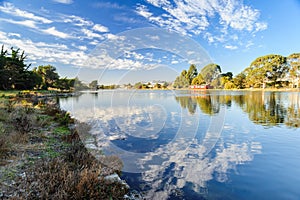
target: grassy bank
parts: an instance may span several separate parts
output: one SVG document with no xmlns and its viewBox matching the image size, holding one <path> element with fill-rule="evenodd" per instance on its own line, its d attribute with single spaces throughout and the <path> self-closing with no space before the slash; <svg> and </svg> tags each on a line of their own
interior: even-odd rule
<svg viewBox="0 0 300 200">
<path fill-rule="evenodd" d="M 123 184 L 109 181 L 104 178 L 113 173 L 120 173 L 122 166 L 121 161 L 116 157 L 103 156 L 103 163 L 93 157 L 84 146 L 79 136 L 78 131 L 82 132 L 90 130 L 87 125 L 76 123 L 78 128 L 71 128 L 75 126 L 74 119 L 70 118 L 69 114 L 59 109 L 53 100 L 46 102 L 32 102 L 30 98 L 20 98 L 16 97 L 17 92 L 6 92 L 0 94 L 0 197 L 6 199 L 6 198 L 17 199 L 122 199 L 127 192 L 127 188 Z"/>
</svg>

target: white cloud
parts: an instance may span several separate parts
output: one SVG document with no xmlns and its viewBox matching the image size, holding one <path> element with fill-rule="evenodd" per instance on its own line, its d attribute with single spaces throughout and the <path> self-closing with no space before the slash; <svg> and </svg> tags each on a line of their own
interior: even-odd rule
<svg viewBox="0 0 300 200">
<path fill-rule="evenodd" d="M 7 19 L 0 18 L 0 21 L 2 21 L 13 24 L 24 26 L 35 29 L 37 29 L 36 22 L 32 20 L 16 21 L 17 20 Z"/>
<path fill-rule="evenodd" d="M 139 5 L 138 7 L 137 5 L 137 11 L 136 12 L 140 15 L 146 18 L 148 18 L 152 16 L 153 14 L 147 10 L 149 9 L 145 8 L 147 7 L 143 5 Z"/>
<path fill-rule="evenodd" d="M 87 49 L 87 47 L 85 46 L 78 46 L 77 48 L 83 51 L 86 51 Z"/>
<path fill-rule="evenodd" d="M 32 62 L 45 64 L 48 62 L 68 64 L 72 64 L 74 66 L 84 66 L 85 62 L 88 57 L 83 51 L 73 51 L 64 44 L 51 43 L 39 42 L 35 42 L 29 39 L 19 38 L 14 38 L 8 34 L 4 32 L 0 31 L 0 39 L 1 43 L 8 47 L 13 46 L 24 50 L 26 55 L 28 55 L 27 60 L 28 62 Z"/>
<path fill-rule="evenodd" d="M 238 49 L 238 47 L 233 45 L 225 45 L 224 47 L 227 49 L 233 50 Z"/>
<path fill-rule="evenodd" d="M 22 10 L 19 9 L 15 7 L 14 6 L 12 3 L 5 2 L 2 7 L 1 5 L 0 7 L 0 11 L 2 11 L 4 13 L 9 14 L 13 16 L 24 18 L 25 18 L 38 22 L 46 24 L 52 23 L 52 21 L 46 18 L 39 16 L 36 15 L 32 13 Z"/>
<path fill-rule="evenodd" d="M 92 29 L 99 32 L 109 32 L 109 29 L 108 28 L 104 26 L 99 24 L 95 24 Z"/>
<path fill-rule="evenodd" d="M 94 40 L 92 41 L 88 44 L 94 45 L 98 45 L 99 43 L 99 41 L 98 40 Z"/>
<path fill-rule="evenodd" d="M 50 27 L 52 28 L 49 28 L 41 31 L 44 33 L 48 34 L 61 38 L 65 39 L 70 38 L 72 38 L 72 36 L 63 32 L 56 30 L 56 28 L 54 27 Z"/>
<path fill-rule="evenodd" d="M 237 37 L 229 37 L 236 32 L 239 34 L 243 32 L 247 32 L 251 33 L 267 29 L 267 23 L 259 21 L 260 11 L 244 4 L 238 0 L 203 0 L 199 1 L 191 0 L 186 0 L 180 1 L 176 0 L 171 3 L 167 0 L 146 0 L 146 2 L 162 10 L 164 14 L 154 14 L 149 7 L 145 5 L 137 4 L 136 11 L 139 15 L 144 17 L 154 24 L 180 33 L 184 35 L 188 34 L 197 35 L 202 34 L 210 43 L 223 42 L 230 40 L 236 40 Z"/>
<path fill-rule="evenodd" d="M 72 4 L 73 2 L 73 0 L 54 0 L 52 1 L 64 4 Z"/>
<path fill-rule="evenodd" d="M 8 36 L 11 37 L 16 37 L 20 38 L 22 36 L 18 33 L 8 33 Z"/>
<path fill-rule="evenodd" d="M 124 23 L 128 23 L 133 24 L 142 23 L 143 21 L 133 17 L 129 17 L 125 14 L 123 13 L 119 13 L 121 14 L 117 14 L 113 16 L 115 21 L 118 21 Z"/>
<path fill-rule="evenodd" d="M 105 39 L 104 36 L 97 33 L 95 33 L 92 31 L 86 28 L 84 28 L 80 30 L 85 34 L 88 39 L 92 39 L 97 38 L 102 40 Z"/>
<path fill-rule="evenodd" d="M 259 23 L 255 23 L 255 30 L 258 31 L 266 30 L 268 27 L 267 23 L 263 22 L 257 22 Z"/>
<path fill-rule="evenodd" d="M 82 27 L 83 26 L 91 26 L 95 23 L 91 22 L 93 21 L 87 20 L 79 16 L 73 15 L 63 15 L 62 18 L 63 18 L 63 22 L 68 23 L 70 23 L 76 26 Z"/>
<path fill-rule="evenodd" d="M 116 35 L 109 33 L 107 34 L 106 35 L 107 39 L 114 40 L 123 40 L 126 38 L 123 36 L 124 37 Z"/>
<path fill-rule="evenodd" d="M 95 56 L 91 56 L 86 63 L 87 67 L 89 67 L 97 69 L 113 69 L 130 70 L 149 69 L 153 68 L 152 67 L 151 65 L 144 64 L 144 63 L 139 61 L 128 59 L 122 59 L 120 58 L 116 59 L 112 58 L 107 55 L 101 55 L 97 57 Z"/>
</svg>

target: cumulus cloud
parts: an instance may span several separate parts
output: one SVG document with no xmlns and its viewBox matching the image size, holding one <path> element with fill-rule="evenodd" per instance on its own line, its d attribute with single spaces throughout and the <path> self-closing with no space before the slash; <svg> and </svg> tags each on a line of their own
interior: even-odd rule
<svg viewBox="0 0 300 200">
<path fill-rule="evenodd" d="M 78 46 L 77 48 L 83 51 L 86 51 L 87 49 L 87 47 L 85 46 Z"/>
<path fill-rule="evenodd" d="M 153 14 L 147 10 L 149 9 L 145 8 L 147 7 L 143 5 L 138 5 L 137 8 L 137 13 L 142 16 L 146 18 L 148 18 L 152 16 Z"/>
<path fill-rule="evenodd" d="M 85 61 L 88 57 L 83 51 L 73 50 L 68 48 L 65 44 L 51 43 L 39 42 L 35 42 L 29 39 L 17 38 L 8 33 L 0 31 L 0 37 L 1 43 L 8 47 L 12 45 L 26 51 L 24 52 L 28 55 L 27 60 L 28 62 L 32 62 L 34 63 L 38 61 L 43 63 L 47 62 L 69 64 L 76 66 L 84 66 Z"/>
<path fill-rule="evenodd" d="M 99 24 L 95 24 L 92 29 L 99 32 L 109 32 L 109 29 L 108 28 L 104 26 Z"/>
<path fill-rule="evenodd" d="M 84 28 L 80 31 L 82 31 L 88 39 L 92 39 L 97 38 L 103 40 L 105 37 L 104 36 L 94 32 L 93 31 L 86 28 Z"/>
</svg>

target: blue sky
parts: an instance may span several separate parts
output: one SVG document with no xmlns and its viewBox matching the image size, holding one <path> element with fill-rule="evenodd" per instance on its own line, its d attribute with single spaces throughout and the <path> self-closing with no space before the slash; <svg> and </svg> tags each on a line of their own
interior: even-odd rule
<svg viewBox="0 0 300 200">
<path fill-rule="evenodd" d="M 188 68 L 190 63 L 196 63 L 199 70 L 210 61 L 219 64 L 224 72 L 230 71 L 236 74 L 240 72 L 252 62 L 257 57 L 269 54 L 278 54 L 286 56 L 296 52 L 300 52 L 300 28 L 298 20 L 300 16 L 300 0 L 243 0 L 150 0 L 138 1 L 130 0 L 126 1 L 70 0 L 35 1 L 29 0 L 9 0 L 0 2 L 0 44 L 4 44 L 8 49 L 12 46 L 24 50 L 28 57 L 26 61 L 34 66 L 51 64 L 56 67 L 61 76 L 73 77 L 78 76 L 87 82 L 95 79 L 104 84 L 114 83 L 135 82 L 141 80 L 172 80 L 183 68 Z M 198 57 L 198 62 L 193 58 Z"/>
</svg>

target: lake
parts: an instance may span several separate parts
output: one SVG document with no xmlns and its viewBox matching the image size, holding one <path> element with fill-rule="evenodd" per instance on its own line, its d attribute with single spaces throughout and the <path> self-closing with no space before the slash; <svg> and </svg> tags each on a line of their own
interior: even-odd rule
<svg viewBox="0 0 300 200">
<path fill-rule="evenodd" d="M 127 90 L 102 90 L 94 93 L 88 92 L 78 97 L 64 98 L 60 99 L 61 108 L 67 110 L 79 121 L 88 123 L 92 127 L 88 137 L 82 137 L 87 147 L 93 152 L 98 149 L 108 155 L 118 155 L 124 163 L 122 178 L 135 190 L 141 192 L 146 199 L 264 199 L 300 199 L 300 92 L 238 91 L 211 91 L 207 90 L 199 91 Z"/>
</svg>

